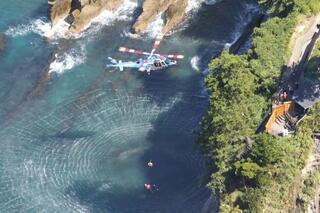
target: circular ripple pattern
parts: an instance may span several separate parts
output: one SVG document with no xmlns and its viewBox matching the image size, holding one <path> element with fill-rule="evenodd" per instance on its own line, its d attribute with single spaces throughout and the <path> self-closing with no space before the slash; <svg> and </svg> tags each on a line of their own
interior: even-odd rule
<svg viewBox="0 0 320 213">
<path fill-rule="evenodd" d="M 190 114 L 190 103 L 181 103 L 182 107 L 174 107 L 182 101 L 179 94 L 172 98 L 165 104 L 158 104 L 146 96 L 135 96 L 122 92 L 96 90 L 84 101 L 77 101 L 57 107 L 56 110 L 39 112 L 17 122 L 0 132 L 1 141 L 0 198 L 0 212 L 155 212 L 185 212 L 186 206 L 190 207 L 190 212 L 194 212 L 194 208 L 199 208 L 195 203 L 206 198 L 207 194 L 199 187 L 198 180 L 199 173 L 203 168 L 204 163 L 194 152 L 191 145 L 184 145 L 184 141 L 192 141 L 190 132 L 196 124 L 194 120 L 199 118 L 184 116 Z M 157 183 L 159 191 L 152 193 L 145 192 L 143 188 L 144 183 Z M 153 172 L 145 168 L 145 161 L 151 157 L 156 161 L 156 167 Z"/>
</svg>

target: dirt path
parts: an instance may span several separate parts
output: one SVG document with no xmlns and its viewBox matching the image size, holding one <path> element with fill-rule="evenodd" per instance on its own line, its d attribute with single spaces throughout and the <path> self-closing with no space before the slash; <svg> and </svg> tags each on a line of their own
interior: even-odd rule
<svg viewBox="0 0 320 213">
<path fill-rule="evenodd" d="M 289 60 L 288 67 L 292 67 L 294 65 L 292 64 L 297 64 L 300 62 L 301 58 L 306 50 L 307 47 L 309 43 L 310 43 L 315 32 L 317 32 L 317 24 L 320 24 L 320 13 L 319 15 L 308 18 L 298 25 L 295 32 L 292 37 L 292 41 L 290 45 L 292 49 L 292 54 Z"/>
<path fill-rule="evenodd" d="M 320 13 L 319 15 L 308 18 L 302 21 L 297 27 L 292 37 L 290 45 L 292 53 L 287 66 L 291 68 L 291 81 L 297 81 L 301 76 L 303 79 L 303 74 L 306 67 L 307 62 L 316 43 L 319 38 L 319 32 L 316 36 L 316 34 L 319 30 L 317 26 L 320 22 Z M 301 172 L 301 176 L 303 180 L 315 171 L 320 169 L 320 141 L 315 138 L 313 145 L 312 150 L 305 166 Z M 320 212 L 319 205 L 320 187 L 317 187 L 315 193 L 314 198 L 310 204 L 307 212 L 309 213 Z M 318 38 L 315 37 L 318 36 Z"/>
</svg>

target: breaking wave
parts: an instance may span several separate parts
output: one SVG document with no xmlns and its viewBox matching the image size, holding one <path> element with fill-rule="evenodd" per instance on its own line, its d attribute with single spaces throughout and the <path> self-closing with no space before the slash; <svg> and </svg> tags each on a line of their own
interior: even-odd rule
<svg viewBox="0 0 320 213">
<path fill-rule="evenodd" d="M 223 1 L 221 0 L 205 0 L 205 4 L 209 5 L 213 5 L 217 3 Z"/>
<path fill-rule="evenodd" d="M 197 11 L 201 6 L 202 4 L 203 3 L 207 5 L 213 5 L 217 3 L 223 1 L 221 0 L 188 0 L 187 8 L 186 9 L 186 13 Z"/>
<path fill-rule="evenodd" d="M 55 58 L 55 60 L 50 64 L 49 69 L 49 73 L 53 73 L 62 74 L 64 71 L 69 70 L 79 65 L 84 63 L 86 61 L 86 57 L 85 50 L 84 46 L 80 46 L 82 47 L 78 49 L 74 48 L 67 52 L 62 53 L 61 55 L 58 53 L 56 53 Z"/>
<path fill-rule="evenodd" d="M 206 1 L 204 0 L 188 0 L 186 10 L 185 12 L 187 13 L 195 11 L 200 8 L 202 3 Z"/>
<path fill-rule="evenodd" d="M 164 21 L 162 17 L 163 14 L 161 13 L 157 15 L 154 21 L 150 23 L 145 31 L 145 33 L 149 36 L 154 38 L 160 33 L 161 33 L 164 26 Z"/>
<path fill-rule="evenodd" d="M 226 49 L 233 45 L 240 37 L 242 34 L 246 25 L 253 19 L 253 15 L 259 12 L 259 7 L 253 4 L 248 4 L 248 3 L 244 6 L 245 8 L 240 14 L 237 19 L 240 20 L 237 22 L 242 24 L 237 24 L 231 37 L 231 42 L 226 42 L 224 48 Z"/>
<path fill-rule="evenodd" d="M 192 58 L 190 62 L 191 65 L 194 70 L 199 71 L 200 71 L 200 57 L 199 56 L 196 56 L 192 57 Z"/>
<path fill-rule="evenodd" d="M 164 26 L 164 24 L 163 13 L 160 13 L 160 14 L 156 16 L 155 20 L 149 24 L 147 30 L 146 28 L 145 33 L 151 37 L 156 37 L 157 34 L 161 32 Z M 212 5 L 222 0 L 216 0 L 212 1 L 206 0 L 188 0 L 187 5 L 185 12 L 186 14 L 195 13 L 198 11 L 203 3 L 207 4 Z M 181 29 L 176 29 L 171 32 L 168 32 L 168 35 L 171 35 L 187 27 L 186 25 L 188 24 L 184 23 L 180 28 Z"/>
<path fill-rule="evenodd" d="M 61 21 L 53 28 L 51 28 L 51 23 L 45 18 L 40 18 L 38 19 L 32 20 L 30 23 L 26 24 L 22 24 L 15 26 L 11 26 L 5 33 L 6 35 L 14 37 L 20 36 L 24 36 L 28 34 L 33 33 L 38 34 L 44 37 L 48 37 L 52 38 L 59 37 L 64 37 L 64 36 L 67 31 L 70 25 L 63 21 Z"/>
<path fill-rule="evenodd" d="M 121 20 L 125 21 L 127 20 L 131 20 L 133 16 L 132 15 L 134 11 L 138 6 L 138 4 L 136 1 L 128 0 L 124 0 L 124 1 L 120 7 L 115 11 L 110 11 L 106 10 L 99 15 L 90 22 L 85 28 L 86 30 L 77 35 L 74 36 L 77 37 L 81 37 L 89 34 L 93 34 L 98 32 L 102 27 L 107 26 L 114 24 L 115 21 L 119 21 Z"/>
</svg>

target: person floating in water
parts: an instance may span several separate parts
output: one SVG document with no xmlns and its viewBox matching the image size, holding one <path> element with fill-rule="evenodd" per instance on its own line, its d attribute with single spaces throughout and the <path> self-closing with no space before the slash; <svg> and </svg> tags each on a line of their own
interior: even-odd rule
<svg viewBox="0 0 320 213">
<path fill-rule="evenodd" d="M 148 183 L 144 184 L 145 189 L 151 192 L 156 191 L 160 190 L 159 189 L 155 184 L 150 185 L 152 184 L 146 184 Z"/>
<path fill-rule="evenodd" d="M 151 191 L 152 189 L 152 185 L 150 184 L 144 184 L 145 189 Z"/>
<path fill-rule="evenodd" d="M 154 166 L 153 162 L 150 160 L 147 164 L 148 167 L 151 168 Z"/>
</svg>

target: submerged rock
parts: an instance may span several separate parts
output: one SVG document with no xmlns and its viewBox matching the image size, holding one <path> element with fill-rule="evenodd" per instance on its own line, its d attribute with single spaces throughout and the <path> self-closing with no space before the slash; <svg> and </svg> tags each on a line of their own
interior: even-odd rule
<svg viewBox="0 0 320 213">
<path fill-rule="evenodd" d="M 5 38 L 4 34 L 0 32 L 0 52 L 4 50 L 5 48 Z"/>
</svg>

